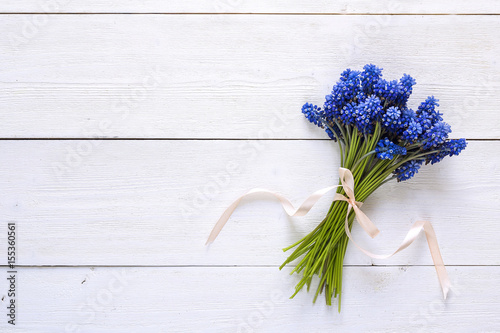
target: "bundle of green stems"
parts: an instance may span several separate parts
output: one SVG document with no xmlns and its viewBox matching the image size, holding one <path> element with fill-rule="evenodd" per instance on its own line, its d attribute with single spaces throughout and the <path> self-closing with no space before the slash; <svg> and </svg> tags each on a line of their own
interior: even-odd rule
<svg viewBox="0 0 500 333">
<path fill-rule="evenodd" d="M 338 308 L 340 312 L 341 300 L 343 265 L 344 258 L 349 239 L 345 231 L 345 221 L 348 208 L 348 203 L 344 201 L 333 201 L 326 216 L 318 226 L 302 239 L 283 250 L 285 251 L 294 250 L 279 269 L 294 261 L 299 260 L 296 266 L 291 273 L 303 274 L 291 299 L 306 285 L 309 292 L 314 275 L 319 276 L 319 283 L 314 298 L 314 303 L 319 295 L 324 292 L 327 305 L 332 305 L 332 297 L 338 298 Z M 343 131 L 343 140 L 338 140 L 341 156 L 341 167 L 351 170 L 355 183 L 355 190 L 356 201 L 363 202 L 377 189 L 385 183 L 397 177 L 390 175 L 402 164 L 413 159 L 417 159 L 434 152 L 423 152 L 419 149 L 419 145 L 408 145 L 408 154 L 404 156 L 397 155 L 392 159 L 377 159 L 375 149 L 382 136 L 381 123 L 377 123 L 373 134 L 364 134 L 359 132 L 355 126 L 347 126 Z M 355 215 L 352 209 L 348 217 L 349 228 L 352 228 Z M 336 193 L 346 195 L 343 189 L 340 185 Z"/>
</svg>

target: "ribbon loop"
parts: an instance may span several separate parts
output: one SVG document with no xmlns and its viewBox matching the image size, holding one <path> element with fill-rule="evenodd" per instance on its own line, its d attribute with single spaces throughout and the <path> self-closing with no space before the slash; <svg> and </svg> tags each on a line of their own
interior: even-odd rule
<svg viewBox="0 0 500 333">
<path fill-rule="evenodd" d="M 280 194 L 269 190 L 256 188 L 249 191 L 235 200 L 224 212 L 212 230 L 206 243 L 208 245 L 214 241 L 242 199 L 248 195 L 259 193 L 266 193 L 271 194 L 277 198 L 286 212 L 290 216 L 303 216 L 307 214 L 318 200 L 324 195 L 332 190 L 341 186 L 348 197 L 338 193 L 335 194 L 333 201 L 345 201 L 349 203 L 345 221 L 345 232 L 348 237 L 358 249 L 371 258 L 380 259 L 386 259 L 407 248 L 418 236 L 422 230 L 424 231 L 437 274 L 442 288 L 444 299 L 446 299 L 448 293 L 451 285 L 439 248 L 434 230 L 429 221 L 416 221 L 412 226 L 401 244 L 393 253 L 385 255 L 374 254 L 359 246 L 354 240 L 350 232 L 348 218 L 351 208 L 355 213 L 356 219 L 368 235 L 373 238 L 379 234 L 379 230 L 375 225 L 360 209 L 362 203 L 355 200 L 354 187 L 354 178 L 350 170 L 344 168 L 340 168 L 339 173 L 341 185 L 324 188 L 313 193 L 296 209 L 289 200 Z"/>
<path fill-rule="evenodd" d="M 355 201 L 354 186 L 354 178 L 350 170 L 343 168 L 339 168 L 339 174 L 340 178 L 343 188 L 347 195 L 347 197 Z"/>
<path fill-rule="evenodd" d="M 331 186 L 317 191 L 312 194 L 296 209 L 294 207 L 292 203 L 285 197 L 278 193 L 264 189 L 255 188 L 250 190 L 235 200 L 224 212 L 212 230 L 207 240 L 206 245 L 210 244 L 215 240 L 235 209 L 244 197 L 257 193 L 265 193 L 273 195 L 279 200 L 287 214 L 290 216 L 305 216 L 321 197 L 332 190 L 338 188 L 338 186 Z"/>
</svg>

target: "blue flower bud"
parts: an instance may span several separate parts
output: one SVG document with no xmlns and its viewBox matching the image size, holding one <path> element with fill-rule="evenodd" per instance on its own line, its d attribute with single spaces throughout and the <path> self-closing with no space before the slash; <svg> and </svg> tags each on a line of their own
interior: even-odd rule
<svg viewBox="0 0 500 333">
<path fill-rule="evenodd" d="M 412 160 L 403 164 L 398 168 L 394 171 L 394 173 L 397 177 L 398 182 L 399 181 L 403 181 L 407 180 L 411 178 L 417 173 L 421 166 L 423 162 L 423 160 Z"/>
<path fill-rule="evenodd" d="M 377 158 L 382 159 L 392 159 L 397 155 L 406 155 L 407 152 L 405 148 L 395 144 L 395 143 L 391 142 L 388 138 L 384 138 L 379 141 L 375 150 L 377 154 Z"/>
<path fill-rule="evenodd" d="M 402 124 L 401 118 L 401 114 L 400 110 L 396 107 L 390 107 L 382 117 L 382 124 L 387 131 L 391 133 L 397 133 L 400 128 L 401 128 Z"/>
<path fill-rule="evenodd" d="M 435 148 L 445 142 L 448 137 L 448 135 L 451 131 L 451 126 L 446 123 L 442 121 L 438 121 L 440 122 L 435 123 L 431 128 L 426 130 L 422 135 L 423 149 L 427 150 L 431 148 Z"/>
<path fill-rule="evenodd" d="M 382 69 L 372 64 L 368 64 L 363 67 L 364 71 L 362 72 L 360 76 L 362 89 L 365 94 L 372 94 L 374 86 L 379 80 L 382 76 Z"/>
<path fill-rule="evenodd" d="M 322 125 L 322 121 L 319 113 L 321 109 L 317 106 L 310 103 L 305 103 L 302 108 L 302 112 L 309 121 L 314 124 L 320 127 L 324 127 Z"/>
</svg>

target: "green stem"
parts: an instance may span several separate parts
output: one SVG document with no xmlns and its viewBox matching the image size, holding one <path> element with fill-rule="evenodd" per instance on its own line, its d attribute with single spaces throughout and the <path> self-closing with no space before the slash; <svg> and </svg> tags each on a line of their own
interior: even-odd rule
<svg viewBox="0 0 500 333">
<path fill-rule="evenodd" d="M 296 260 L 300 261 L 290 274 L 301 274 L 301 279 L 296 286 L 293 298 L 305 285 L 309 291 L 313 277 L 317 275 L 319 279 L 319 284 L 314 296 L 315 302 L 319 294 L 324 293 L 326 304 L 331 305 L 333 297 L 338 297 L 338 304 L 340 312 L 341 301 L 343 262 L 349 239 L 345 232 L 345 222 L 347 217 L 349 229 L 352 228 L 355 215 L 353 211 L 346 217 L 348 204 L 342 201 L 333 201 L 325 218 L 316 228 L 299 241 L 284 249 L 283 251 L 294 250 L 280 267 L 281 270 L 286 264 Z M 341 129 L 344 137 L 344 147 L 338 139 L 341 150 L 341 166 L 351 170 L 355 181 L 356 200 L 363 202 L 378 188 L 393 178 L 386 179 L 387 173 L 399 164 L 405 161 L 400 157 L 390 160 L 380 160 L 375 157 L 375 148 L 383 134 L 380 124 L 377 122 L 373 134 L 359 133 L 356 127 L 347 126 Z M 339 186 L 337 193 L 345 194 L 343 188 Z M 419 154 L 411 154 L 411 158 L 419 157 Z"/>
<path fill-rule="evenodd" d="M 356 170 L 357 167 L 360 163 L 362 161 L 366 158 L 375 153 L 375 151 L 373 150 L 365 154 L 359 159 L 356 162 L 352 168 L 352 170 Z"/>
</svg>

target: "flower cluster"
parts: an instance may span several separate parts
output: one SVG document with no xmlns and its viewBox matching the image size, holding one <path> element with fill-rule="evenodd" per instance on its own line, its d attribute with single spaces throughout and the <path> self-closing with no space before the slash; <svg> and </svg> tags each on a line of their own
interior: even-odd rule
<svg viewBox="0 0 500 333">
<path fill-rule="evenodd" d="M 351 170 L 356 190 L 356 200 L 363 202 L 378 188 L 390 180 L 405 181 L 417 174 L 422 165 L 438 163 L 446 157 L 458 155 L 467 145 L 465 139 L 448 139 L 451 129 L 449 125 L 443 121 L 442 115 L 438 110 L 438 100 L 432 96 L 413 109 L 408 104 L 416 81 L 407 73 L 399 80 L 386 80 L 382 74 L 382 69 L 370 63 L 360 71 L 348 69 L 342 73 L 340 79 L 333 87 L 331 93 L 327 95 L 323 107 L 306 103 L 301 110 L 309 121 L 324 129 L 330 138 L 340 146 L 340 166 Z M 323 222 L 308 235 L 284 250 L 294 249 L 280 268 L 296 260 L 298 262 L 292 272 L 303 275 L 292 298 L 305 286 L 309 289 L 314 275 L 320 277 L 314 300 L 324 291 L 327 305 L 331 305 L 332 297 L 339 297 L 339 311 L 342 285 L 342 268 L 347 244 L 349 240 L 345 232 L 346 220 L 351 227 L 355 214 L 348 214 L 348 205 L 343 201 L 334 201 Z M 344 191 L 339 187 L 338 193 Z"/>
<path fill-rule="evenodd" d="M 437 109 L 439 105 L 437 99 L 431 96 L 421 103 L 415 111 L 407 105 L 416 81 L 410 75 L 406 74 L 399 80 L 387 80 L 382 77 L 382 69 L 372 64 L 364 66 L 363 71 L 345 70 L 341 75 L 340 79 L 333 87 L 331 94 L 327 95 L 323 107 L 307 103 L 303 106 L 302 111 L 309 121 L 324 129 L 330 138 L 347 146 L 353 139 L 353 135 L 360 137 L 366 142 L 375 138 L 377 141 L 372 151 L 378 160 L 391 160 L 394 176 L 399 182 L 412 178 L 424 162 L 433 164 L 439 162 L 446 156 L 458 155 L 466 146 L 466 139 L 452 140 L 447 140 L 452 128 L 443 120 L 442 115 Z"/>
<path fill-rule="evenodd" d="M 406 152 L 407 154 L 406 148 L 399 146 L 392 142 L 387 138 L 384 138 L 378 142 L 376 149 L 375 147 L 376 156 L 380 159 L 386 159 L 390 160 L 394 158 L 395 156 L 400 155 L 406 155 Z"/>
</svg>

